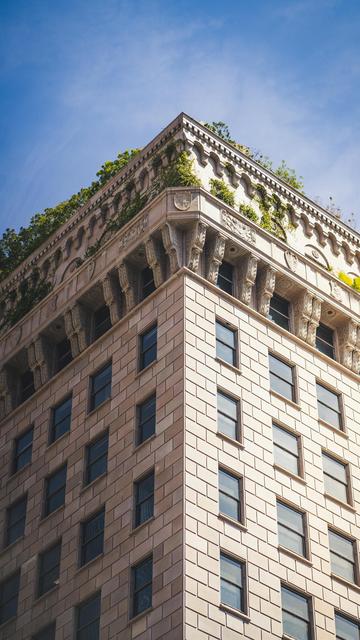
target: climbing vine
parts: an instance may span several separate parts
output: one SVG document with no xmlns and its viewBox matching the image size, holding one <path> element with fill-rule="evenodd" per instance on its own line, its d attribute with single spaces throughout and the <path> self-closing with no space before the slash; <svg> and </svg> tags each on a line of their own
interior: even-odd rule
<svg viewBox="0 0 360 640">
<path fill-rule="evenodd" d="M 249 219 L 256 223 L 258 223 L 259 218 L 257 214 L 253 208 L 249 205 L 244 203 L 240 203 L 239 208 L 240 213 Z"/>
<path fill-rule="evenodd" d="M 52 285 L 44 279 L 40 278 L 39 269 L 34 269 L 30 276 L 21 282 L 17 295 L 15 291 L 8 292 L 1 300 L 1 306 L 4 311 L 0 323 L 0 330 L 6 329 L 14 325 L 51 291 Z"/>
<path fill-rule="evenodd" d="M 360 277 L 356 277 L 352 278 L 353 277 L 349 276 L 344 272 L 340 271 L 338 274 L 338 278 L 345 284 L 359 292 L 360 292 Z"/>
<path fill-rule="evenodd" d="M 233 191 L 229 188 L 223 180 L 215 179 L 210 179 L 210 193 L 221 200 L 228 205 L 234 207 L 235 203 L 235 195 Z"/>
</svg>

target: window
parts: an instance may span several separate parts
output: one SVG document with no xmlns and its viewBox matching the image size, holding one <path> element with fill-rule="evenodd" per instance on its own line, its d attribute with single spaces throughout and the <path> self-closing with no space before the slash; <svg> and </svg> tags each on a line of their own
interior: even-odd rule
<svg viewBox="0 0 360 640">
<path fill-rule="evenodd" d="M 233 294 L 233 276 L 234 268 L 230 263 L 223 261 L 219 267 L 217 282 L 217 286 L 222 290 L 230 294 Z"/>
<path fill-rule="evenodd" d="M 245 612 L 245 595 L 244 591 L 245 577 L 245 563 L 234 558 L 224 553 L 220 553 L 220 579 L 221 603 L 235 609 Z"/>
<path fill-rule="evenodd" d="M 101 594 L 99 592 L 81 604 L 77 608 L 77 613 L 76 636 L 76 640 L 99 640 L 100 635 L 99 632 L 101 608 Z"/>
<path fill-rule="evenodd" d="M 240 522 L 243 520 L 241 500 L 242 488 L 242 481 L 239 477 L 228 472 L 220 468 L 219 471 L 219 509 L 220 513 Z"/>
<path fill-rule="evenodd" d="M 236 367 L 237 360 L 236 347 L 236 331 L 226 326 L 222 323 L 216 320 L 216 356 L 222 360 Z"/>
<path fill-rule="evenodd" d="M 276 356 L 269 354 L 270 380 L 270 386 L 271 390 L 290 400 L 295 401 L 294 369 L 294 367 L 284 362 Z"/>
<path fill-rule="evenodd" d="M 0 583 L 0 625 L 17 615 L 18 598 L 20 581 L 20 570 Z"/>
<path fill-rule="evenodd" d="M 66 338 L 60 342 L 56 346 L 56 362 L 57 366 L 56 367 L 57 371 L 62 370 L 65 366 L 71 362 L 73 358 L 72 353 L 70 340 Z"/>
<path fill-rule="evenodd" d="M 96 408 L 111 396 L 112 363 L 111 362 L 106 365 L 100 370 L 91 377 L 90 405 L 90 410 L 94 410 Z"/>
<path fill-rule="evenodd" d="M 319 418 L 338 429 L 342 429 L 342 420 L 340 398 L 339 394 L 329 390 L 320 383 L 316 383 L 317 393 L 317 399 Z"/>
<path fill-rule="evenodd" d="M 67 466 L 66 464 L 46 479 L 45 498 L 44 516 L 48 515 L 63 505 L 65 501 L 66 480 Z"/>
<path fill-rule="evenodd" d="M 355 557 L 355 545 L 354 541 L 329 529 L 329 542 L 331 565 L 331 571 L 336 575 L 341 577 L 350 582 L 356 582 L 357 567 Z"/>
<path fill-rule="evenodd" d="M 154 394 L 139 405 L 138 404 L 137 413 L 138 428 L 137 431 L 137 445 L 145 441 L 155 433 L 156 417 L 156 395 Z"/>
<path fill-rule="evenodd" d="M 154 471 L 151 471 L 148 475 L 135 483 L 135 528 L 153 516 L 154 508 Z"/>
<path fill-rule="evenodd" d="M 50 442 L 54 442 L 59 438 L 66 433 L 70 431 L 71 420 L 72 404 L 72 396 L 70 396 L 53 408 L 52 415 L 52 420 L 50 434 Z"/>
<path fill-rule="evenodd" d="M 155 325 L 140 336 L 140 370 L 144 369 L 151 363 L 156 360 L 157 356 L 157 325 Z"/>
<path fill-rule="evenodd" d="M 311 608 L 310 599 L 287 587 L 282 586 L 281 592 L 282 600 L 282 610 L 283 634 L 297 640 L 311 640 L 313 635 L 310 614 Z"/>
<path fill-rule="evenodd" d="M 107 432 L 91 443 L 86 448 L 86 468 L 85 481 L 87 485 L 100 476 L 107 472 L 108 446 L 108 432 Z"/>
<path fill-rule="evenodd" d="M 58 583 L 60 572 L 61 543 L 60 541 L 42 553 L 39 557 L 38 589 L 38 598 L 55 587 Z"/>
<path fill-rule="evenodd" d="M 147 267 L 141 271 L 142 300 L 151 294 L 155 290 L 155 286 L 153 272 L 151 268 Z"/>
<path fill-rule="evenodd" d="M 316 331 L 316 348 L 322 353 L 328 356 L 333 359 L 335 358 L 334 339 L 334 331 L 328 327 L 320 323 Z"/>
<path fill-rule="evenodd" d="M 278 528 L 279 544 L 283 547 L 297 554 L 298 555 L 306 557 L 305 527 L 304 514 L 282 502 L 278 500 L 277 503 L 277 516 Z"/>
<path fill-rule="evenodd" d="M 6 527 L 6 531 L 5 546 L 9 545 L 13 543 L 24 535 L 25 526 L 26 518 L 27 496 L 26 495 L 17 501 L 13 504 L 7 509 Z"/>
<path fill-rule="evenodd" d="M 32 640 L 55 640 L 56 625 L 55 622 L 54 622 L 41 630 L 33 636 L 32 635 Z"/>
<path fill-rule="evenodd" d="M 152 606 L 152 555 L 132 568 L 132 617 L 134 617 Z"/>
<path fill-rule="evenodd" d="M 218 391 L 217 396 L 217 423 L 219 432 L 235 440 L 239 440 L 239 402 L 221 391 Z"/>
<path fill-rule="evenodd" d="M 30 427 L 28 430 L 15 439 L 14 459 L 13 468 L 14 473 L 18 471 L 24 467 L 31 462 L 32 453 L 33 431 L 33 427 Z"/>
<path fill-rule="evenodd" d="M 283 328 L 289 331 L 290 326 L 289 313 L 289 302 L 285 299 L 281 297 L 274 293 L 270 301 L 269 317 L 274 323 Z"/>
<path fill-rule="evenodd" d="M 35 390 L 34 385 L 34 379 L 32 370 L 28 370 L 21 376 L 20 380 L 21 388 L 21 402 L 22 402 L 29 398 L 33 394 Z"/>
<path fill-rule="evenodd" d="M 300 475 L 299 443 L 299 436 L 291 433 L 278 425 L 273 423 L 274 460 L 277 465 L 296 475 Z"/>
<path fill-rule="evenodd" d="M 80 562 L 81 566 L 87 563 L 98 556 L 103 553 L 104 535 L 105 507 L 104 506 L 101 510 L 86 521 L 81 526 L 81 555 Z"/>
<path fill-rule="evenodd" d="M 336 635 L 336 640 L 360 640 L 360 624 L 339 613 L 335 613 Z"/>
<path fill-rule="evenodd" d="M 348 465 L 343 463 L 324 452 L 322 455 L 323 462 L 324 480 L 325 492 L 331 496 L 334 497 L 343 502 L 349 502 L 350 500 L 348 480 Z"/>
<path fill-rule="evenodd" d="M 110 329 L 112 325 L 111 322 L 110 311 L 108 306 L 104 305 L 94 312 L 93 321 L 93 325 L 94 329 L 93 330 L 94 340 L 96 340 Z"/>
</svg>

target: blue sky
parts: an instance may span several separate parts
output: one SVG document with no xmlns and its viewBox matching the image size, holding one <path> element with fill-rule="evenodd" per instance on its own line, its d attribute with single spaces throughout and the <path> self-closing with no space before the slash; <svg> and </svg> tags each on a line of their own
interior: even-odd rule
<svg viewBox="0 0 360 640">
<path fill-rule="evenodd" d="M 0 0 L 0 194 L 1 198 L 0 233 L 9 225 L 16 228 L 27 223 L 33 214 L 66 198 L 81 187 L 89 184 L 104 161 L 115 157 L 119 150 L 144 145 L 182 110 L 201 120 L 225 120 L 229 125 L 234 138 L 260 150 L 278 163 L 284 158 L 304 179 L 307 193 L 328 202 L 330 195 L 346 216 L 353 211 L 360 223 L 360 205 L 357 194 L 360 168 L 360 2 L 356 0 L 255 0 L 249 1 L 175 0 L 56 0 Z"/>
</svg>

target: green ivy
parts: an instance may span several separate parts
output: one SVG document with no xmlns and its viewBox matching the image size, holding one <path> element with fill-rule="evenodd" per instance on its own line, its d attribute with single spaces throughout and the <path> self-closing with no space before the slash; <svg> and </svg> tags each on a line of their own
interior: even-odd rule
<svg viewBox="0 0 360 640">
<path fill-rule="evenodd" d="M 6 304 L 7 300 L 11 303 L 11 307 L 5 312 L 0 323 L 0 330 L 8 328 L 14 325 L 48 294 L 52 289 L 52 285 L 44 280 L 40 278 L 38 270 L 36 269 L 32 272 L 31 276 L 22 282 L 19 288 L 18 297 L 14 304 L 14 299 L 16 296 L 15 292 L 11 291 L 2 299 L 2 304 Z"/>
<path fill-rule="evenodd" d="M 352 278 L 352 277 L 347 275 L 345 272 L 341 271 L 338 273 L 338 277 L 343 283 L 357 291 L 360 292 L 360 277 L 356 277 Z"/>
<path fill-rule="evenodd" d="M 166 188 L 180 186 L 186 187 L 195 186 L 201 186 L 201 181 L 194 172 L 194 163 L 188 151 L 181 151 L 178 155 L 169 165 L 160 172 L 160 182 L 159 189 L 160 191 Z"/>
<path fill-rule="evenodd" d="M 239 206 L 239 211 L 246 217 L 256 223 L 258 223 L 258 216 L 254 209 L 249 205 L 242 202 Z"/>
<path fill-rule="evenodd" d="M 210 179 L 210 193 L 218 198 L 228 205 L 234 207 L 235 203 L 235 195 L 233 191 L 227 186 L 223 180 L 214 179 Z"/>
</svg>

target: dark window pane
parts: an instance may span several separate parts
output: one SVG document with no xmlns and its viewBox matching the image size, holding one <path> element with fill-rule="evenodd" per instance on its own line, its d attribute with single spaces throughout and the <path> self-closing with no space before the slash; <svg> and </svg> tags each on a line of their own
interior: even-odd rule
<svg viewBox="0 0 360 640">
<path fill-rule="evenodd" d="M 329 531 L 329 542 L 331 562 L 331 568 L 332 572 L 351 582 L 355 582 L 355 560 L 354 545 L 353 541 L 330 530 Z"/>
<path fill-rule="evenodd" d="M 234 439 L 238 439 L 238 402 L 229 396 L 219 391 L 217 395 L 217 408 L 218 428 L 219 432 L 224 434 Z"/>
<path fill-rule="evenodd" d="M 135 526 L 138 526 L 153 516 L 154 506 L 154 472 L 152 471 L 149 475 L 135 483 Z"/>
<path fill-rule="evenodd" d="M 236 332 L 217 321 L 216 324 L 216 356 L 232 365 L 236 366 Z"/>
<path fill-rule="evenodd" d="M 70 431 L 71 420 L 72 402 L 72 397 L 70 396 L 63 401 L 53 409 L 52 419 L 51 438 L 51 443 L 66 433 Z"/>
<path fill-rule="evenodd" d="M 32 640 L 55 640 L 55 636 L 56 626 L 55 622 L 54 622 L 41 630 L 33 636 L 32 635 Z"/>
<path fill-rule="evenodd" d="M 274 459 L 275 463 L 298 476 L 299 473 L 299 463 L 298 440 L 297 436 L 291 434 L 277 425 L 273 424 L 274 455 Z"/>
<path fill-rule="evenodd" d="M 18 599 L 20 580 L 20 571 L 19 571 L 0 583 L 0 624 L 4 623 L 12 617 L 16 616 L 17 612 Z"/>
<path fill-rule="evenodd" d="M 318 401 L 335 411 L 339 411 L 339 398 L 338 394 L 331 391 L 322 385 L 318 383 L 316 385 L 317 391 L 317 395 Z"/>
<path fill-rule="evenodd" d="M 98 477 L 107 472 L 108 446 L 108 433 L 105 434 L 92 443 L 88 445 L 86 456 L 86 483 L 90 483 Z"/>
<path fill-rule="evenodd" d="M 31 370 L 27 370 L 21 377 L 20 382 L 21 380 L 21 400 L 24 401 L 28 398 L 33 394 L 35 390 L 34 385 L 34 379 L 33 374 Z"/>
<path fill-rule="evenodd" d="M 32 427 L 21 435 L 15 440 L 14 463 L 14 472 L 18 471 L 31 462 L 32 453 L 33 431 L 33 427 Z"/>
<path fill-rule="evenodd" d="M 91 390 L 90 409 L 92 410 L 99 406 L 103 402 L 111 396 L 112 363 L 109 363 L 98 372 L 92 376 L 91 381 Z"/>
<path fill-rule="evenodd" d="M 283 627 L 283 633 L 297 640 L 310 640 L 311 636 L 310 628 L 309 599 L 285 587 L 282 587 L 282 605 Z"/>
<path fill-rule="evenodd" d="M 7 521 L 6 542 L 6 546 L 11 544 L 24 535 L 26 516 L 27 496 L 25 496 L 9 507 L 7 511 Z"/>
<path fill-rule="evenodd" d="M 85 564 L 94 558 L 103 553 L 105 511 L 104 507 L 101 511 L 82 524 L 81 558 L 81 565 Z"/>
<path fill-rule="evenodd" d="M 240 486 L 240 482 L 239 478 L 219 468 L 219 509 L 221 513 L 239 521 L 241 520 Z"/>
<path fill-rule="evenodd" d="M 145 333 L 140 336 L 140 369 L 144 369 L 146 367 L 152 362 L 156 360 L 157 356 L 157 325 L 155 325 Z"/>
<path fill-rule="evenodd" d="M 65 500 L 66 477 L 67 468 L 65 464 L 63 467 L 50 476 L 46 481 L 46 488 L 45 511 L 45 516 L 49 514 L 64 504 Z"/>
<path fill-rule="evenodd" d="M 71 342 L 66 338 L 60 342 L 56 346 L 56 360 L 57 364 L 56 367 L 57 371 L 62 370 L 65 366 L 71 362 L 73 358 L 71 348 Z"/>
<path fill-rule="evenodd" d="M 61 543 L 60 542 L 55 545 L 41 554 L 39 560 L 39 570 L 38 593 L 39 597 L 56 586 L 59 578 L 60 572 Z"/>
<path fill-rule="evenodd" d="M 305 556 L 305 544 L 304 525 L 303 514 L 278 501 L 277 506 L 278 531 L 279 535 L 279 544 L 284 547 L 300 555 Z"/>
<path fill-rule="evenodd" d="M 156 419 L 156 395 L 153 395 L 138 406 L 138 436 L 137 440 L 139 444 L 147 439 L 155 433 Z"/>
<path fill-rule="evenodd" d="M 223 261 L 219 268 L 217 282 L 217 286 L 224 291 L 230 294 L 234 293 L 233 292 L 233 275 L 234 269 L 231 264 Z"/>
<path fill-rule="evenodd" d="M 317 390 L 317 394 L 319 418 L 330 424 L 336 428 L 341 430 L 342 424 L 339 395 L 326 388 L 317 382 L 316 386 Z"/>
<path fill-rule="evenodd" d="M 334 334 L 333 330 L 326 326 L 320 323 L 316 331 L 316 347 L 319 351 L 328 356 L 334 359 L 335 355 L 334 350 Z"/>
<path fill-rule="evenodd" d="M 325 492 L 338 499 L 344 502 L 348 502 L 348 491 L 347 478 L 346 465 L 328 455 L 323 453 L 324 484 L 325 488 Z"/>
<path fill-rule="evenodd" d="M 101 597 L 100 593 L 99 592 L 77 607 L 77 625 L 76 640 L 99 640 L 100 615 L 101 611 Z"/>
<path fill-rule="evenodd" d="M 270 376 L 270 384 L 271 390 L 276 392 L 290 400 L 295 400 L 293 378 L 293 367 L 280 360 L 271 354 L 269 354 Z"/>
<path fill-rule="evenodd" d="M 289 331 L 289 302 L 276 294 L 274 294 L 270 301 L 269 318 L 275 323 L 285 329 Z"/>
<path fill-rule="evenodd" d="M 109 307 L 106 304 L 94 312 L 94 341 L 108 331 L 111 327 L 111 320 Z"/>
<path fill-rule="evenodd" d="M 150 557 L 137 565 L 132 570 L 133 594 L 132 603 L 132 615 L 133 617 L 152 606 L 152 557 Z"/>
<path fill-rule="evenodd" d="M 244 596 L 243 592 L 244 574 L 244 570 L 243 563 L 228 556 L 228 555 L 221 553 L 220 558 L 221 597 L 221 602 L 235 609 L 244 611 Z"/>
<path fill-rule="evenodd" d="M 148 296 L 154 291 L 155 291 L 155 285 L 154 281 L 153 272 L 151 268 L 147 267 L 146 268 L 142 270 L 141 274 L 142 288 L 142 299 L 144 299 Z"/>
<path fill-rule="evenodd" d="M 360 628 L 359 624 L 338 613 L 335 614 L 336 632 L 336 640 L 360 640 Z"/>
</svg>

